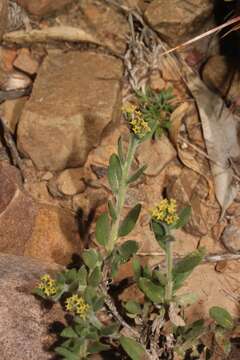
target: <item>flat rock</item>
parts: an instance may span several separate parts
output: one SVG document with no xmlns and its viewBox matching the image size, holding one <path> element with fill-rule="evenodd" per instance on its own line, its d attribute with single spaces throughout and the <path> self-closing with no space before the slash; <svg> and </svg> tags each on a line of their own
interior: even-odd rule
<svg viewBox="0 0 240 360">
<path fill-rule="evenodd" d="M 49 55 L 42 64 L 35 82 L 32 95 L 25 107 L 18 126 L 18 148 L 25 156 L 30 157 L 38 169 L 49 171 L 55 171 L 83 165 L 90 150 L 97 146 L 103 135 L 111 123 L 114 124 L 119 117 L 121 80 L 123 70 L 121 61 L 113 57 L 103 54 L 91 52 L 71 52 L 63 54 L 58 52 Z"/>
<path fill-rule="evenodd" d="M 24 255 L 52 262 L 53 261 L 60 264 L 65 265 L 69 264 L 71 262 L 73 254 L 79 254 L 81 250 L 81 244 L 77 224 L 73 215 L 70 211 L 57 207 L 49 205 L 40 205 L 35 221 L 31 236 L 25 246 Z"/>
<path fill-rule="evenodd" d="M 49 333 L 49 326 L 55 321 L 61 321 L 63 317 L 62 311 L 59 305 L 55 305 L 50 310 L 46 311 L 39 300 L 31 294 L 32 289 L 36 286 L 39 279 L 44 273 L 51 273 L 55 272 L 59 269 L 56 264 L 42 263 L 26 257 L 2 254 L 0 254 L 0 311 L 1 315 L 0 320 L 0 344 L 1 360 L 50 360 L 53 355 L 48 350 L 56 338 Z"/>
<path fill-rule="evenodd" d="M 5 31 L 7 24 L 8 4 L 7 6 L 8 1 L 6 0 L 1 0 L 0 5 L 0 42 Z"/>
<path fill-rule="evenodd" d="M 16 0 L 17 3 L 21 6 L 28 12 L 33 15 L 38 16 L 44 16 L 61 9 L 67 5 L 72 3 L 74 1 L 72 0 L 23 0 Z"/>
<path fill-rule="evenodd" d="M 192 0 L 188 1 L 176 0 L 153 0 L 146 9 L 145 13 L 145 17 L 149 24 L 171 45 L 176 45 L 188 39 L 201 30 L 203 25 L 209 18 L 213 11 L 213 0 Z"/>
<path fill-rule="evenodd" d="M 235 253 L 240 253 L 240 226 L 235 225 L 231 224 L 226 227 L 222 235 L 221 239 L 224 245 L 230 252 Z"/>
<path fill-rule="evenodd" d="M 0 244 L 0 251 L 18 255 L 23 255 L 25 243 L 31 236 L 32 230 L 37 212 L 37 206 L 33 200 L 21 187 L 21 182 L 18 171 L 12 166 L 8 165 L 4 166 L 0 166 Z"/>
<path fill-rule="evenodd" d="M 159 174 L 170 161 L 176 158 L 176 151 L 175 149 L 167 137 L 163 135 L 161 138 L 154 141 L 149 140 L 142 143 L 139 147 L 137 153 L 137 158 L 141 166 L 145 164 L 148 165 L 144 173 L 150 176 L 155 176 Z"/>
<path fill-rule="evenodd" d="M 77 168 L 73 169 L 67 169 L 62 172 L 58 177 L 56 181 L 56 184 L 58 189 L 62 194 L 70 196 L 76 195 L 76 194 L 84 192 L 86 186 L 84 182 L 85 173 L 83 168 Z"/>
</svg>

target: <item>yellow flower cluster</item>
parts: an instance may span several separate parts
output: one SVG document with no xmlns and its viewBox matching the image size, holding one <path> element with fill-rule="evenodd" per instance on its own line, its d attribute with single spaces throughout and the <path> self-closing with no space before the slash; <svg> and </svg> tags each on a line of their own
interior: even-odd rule
<svg viewBox="0 0 240 360">
<path fill-rule="evenodd" d="M 150 211 L 151 213 L 151 217 L 156 220 L 165 222 L 169 225 L 175 223 L 179 218 L 176 211 L 177 211 L 176 200 L 172 199 L 168 200 L 169 199 L 164 199 L 156 206 Z"/>
<path fill-rule="evenodd" d="M 128 115 L 129 123 L 131 125 L 131 129 L 135 135 L 139 137 L 140 138 L 144 137 L 147 133 L 151 131 L 151 129 L 148 124 L 144 119 L 142 115 L 141 111 L 137 110 L 137 107 L 134 105 L 129 103 L 125 105 L 122 110 Z"/>
<path fill-rule="evenodd" d="M 41 280 L 40 284 L 38 286 L 39 289 L 43 291 L 43 293 L 47 296 L 51 296 L 55 295 L 58 289 L 57 288 L 56 281 L 52 279 L 49 275 L 46 274 L 42 276 L 40 280 Z"/>
<path fill-rule="evenodd" d="M 88 312 L 90 307 L 81 296 L 80 296 L 76 294 L 66 299 L 65 306 L 66 304 L 66 310 L 69 311 L 74 312 L 82 318 L 85 318 Z"/>
</svg>

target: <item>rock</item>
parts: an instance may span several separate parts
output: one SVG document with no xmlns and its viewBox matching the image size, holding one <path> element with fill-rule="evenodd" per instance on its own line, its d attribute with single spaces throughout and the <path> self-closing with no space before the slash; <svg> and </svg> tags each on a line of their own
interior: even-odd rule
<svg viewBox="0 0 240 360">
<path fill-rule="evenodd" d="M 221 239 L 224 245 L 229 251 L 233 253 L 237 253 L 240 252 L 240 227 L 236 225 L 232 225 L 232 224 L 226 227 L 222 235 Z"/>
<path fill-rule="evenodd" d="M 168 197 L 176 199 L 179 208 L 183 208 L 185 206 L 190 205 L 192 210 L 190 219 L 188 223 L 185 227 L 186 231 L 195 236 L 202 236 L 207 234 L 217 222 L 219 218 L 220 213 L 220 209 L 218 203 L 207 200 L 208 194 L 208 188 L 205 179 L 195 172 L 185 167 L 177 179 L 173 179 L 168 185 L 167 189 L 167 193 Z"/>
<path fill-rule="evenodd" d="M 32 81 L 27 75 L 22 73 L 22 72 L 17 71 L 13 71 L 9 73 L 1 73 L 1 68 L 0 70 L 0 89 L 6 91 L 16 90 L 25 89 L 31 86 L 32 82 Z"/>
<path fill-rule="evenodd" d="M 73 0 L 26 0 L 16 0 L 17 3 L 21 6 L 28 12 L 33 15 L 38 16 L 44 16 L 61 9 L 67 5 L 72 4 Z"/>
<path fill-rule="evenodd" d="M 145 13 L 145 17 L 148 23 L 171 45 L 176 45 L 193 37 L 198 31 L 202 29 L 203 24 L 209 19 L 213 11 L 213 4 L 212 0 L 191 0 L 186 2 L 181 0 L 153 0 L 146 9 Z"/>
<path fill-rule="evenodd" d="M 115 6 L 100 0 L 80 0 L 72 10 L 62 15 L 58 16 L 57 21 L 64 25 L 79 27 L 93 33 L 99 39 L 103 46 L 106 46 L 118 54 L 124 55 L 127 44 L 127 38 L 130 32 L 129 24 L 125 15 Z"/>
<path fill-rule="evenodd" d="M 21 182 L 18 171 L 13 166 L 7 165 L 0 167 L 0 185 L 1 183 L 0 192 L 0 251 L 3 252 L 19 255 L 23 255 L 25 243 L 31 236 L 32 230 L 37 212 L 37 208 L 35 203 L 29 195 L 28 196 L 21 187 Z"/>
<path fill-rule="evenodd" d="M 141 166 L 145 164 L 148 165 L 144 173 L 150 176 L 154 176 L 158 175 L 167 164 L 176 157 L 176 151 L 175 149 L 167 137 L 163 135 L 161 138 L 154 141 L 148 140 L 142 143 L 139 147 L 137 151 L 137 158 Z"/>
<path fill-rule="evenodd" d="M 57 181 L 57 187 L 58 189 L 62 194 L 71 196 L 84 192 L 86 186 L 83 180 L 84 180 L 85 173 L 84 175 L 84 169 L 82 168 L 78 168 L 74 169 L 68 169 L 63 171 L 58 177 L 56 183 Z"/>
<path fill-rule="evenodd" d="M 17 55 L 17 51 L 16 49 L 12 49 L 1 47 L 0 48 L 0 68 L 7 72 L 11 72 L 13 69 L 13 63 Z"/>
<path fill-rule="evenodd" d="M 3 102 L 0 106 L 0 116 L 2 117 L 11 133 L 14 134 L 21 114 L 23 108 L 26 102 L 27 98 L 26 97 L 22 97 L 17 99 L 11 100 L 7 100 Z"/>
<path fill-rule="evenodd" d="M 231 66 L 229 62 L 225 56 L 216 55 L 209 58 L 203 69 L 202 73 L 202 77 L 207 86 L 215 91 L 217 91 L 221 96 L 225 97 L 229 100 L 233 101 L 239 97 L 240 88 L 239 73 L 238 71 L 232 72 L 235 70 L 231 70 Z"/>
<path fill-rule="evenodd" d="M 77 224 L 74 217 L 70 211 L 53 206 L 41 205 L 38 212 L 35 222 L 31 237 L 25 245 L 24 255 L 46 260 L 47 261 L 53 261 L 57 263 L 65 265 L 71 263 L 72 255 L 75 253 L 79 254 L 81 250 L 82 245 L 80 241 Z"/>
<path fill-rule="evenodd" d="M 32 57 L 30 52 L 29 49 L 25 48 L 22 48 L 19 52 L 19 53 L 13 64 L 15 68 L 26 73 L 30 75 L 32 75 L 36 74 L 39 67 L 39 63 Z"/>
<path fill-rule="evenodd" d="M 49 171 L 55 171 L 83 165 L 90 150 L 97 146 L 106 129 L 117 120 L 120 109 L 120 82 L 122 75 L 122 62 L 108 55 L 87 51 L 89 52 L 71 52 L 63 54 L 53 53 L 47 57 L 40 68 L 34 86 L 32 95 L 25 107 L 18 126 L 18 148 L 25 155 L 31 158 L 38 169 Z"/>
<path fill-rule="evenodd" d="M 56 264 L 42 263 L 32 259 L 19 256 L 0 254 L 0 311 L 1 315 L 0 320 L 0 338 L 1 360 L 50 360 L 53 355 L 48 350 L 57 338 L 49 333 L 49 326 L 56 321 L 63 321 L 63 315 L 60 305 L 55 305 L 47 311 L 39 300 L 31 294 L 33 288 L 36 286 L 40 276 L 48 272 L 53 273 L 60 269 Z"/>
<path fill-rule="evenodd" d="M 3 35 L 5 31 L 7 26 L 8 8 L 8 1 L 6 0 L 2 0 L 0 3 L 0 43 Z"/>
</svg>

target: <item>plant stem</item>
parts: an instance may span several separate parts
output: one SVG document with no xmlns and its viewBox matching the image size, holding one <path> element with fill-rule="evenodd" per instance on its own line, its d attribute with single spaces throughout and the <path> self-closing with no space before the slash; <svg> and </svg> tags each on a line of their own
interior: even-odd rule
<svg viewBox="0 0 240 360">
<path fill-rule="evenodd" d="M 130 138 L 130 143 L 128 149 L 126 160 L 123 166 L 122 171 L 122 177 L 119 186 L 118 192 L 116 196 L 116 210 L 117 218 L 113 224 L 112 225 L 109 237 L 109 240 L 107 249 L 110 254 L 113 251 L 115 244 L 118 238 L 121 216 L 123 207 L 125 202 L 126 194 L 128 187 L 127 181 L 129 176 L 129 172 L 133 161 L 136 150 L 139 144 L 139 140 L 135 137 L 132 135 Z"/>
<path fill-rule="evenodd" d="M 173 293 L 173 282 L 172 278 L 173 264 L 173 241 L 169 240 L 166 243 L 166 250 L 167 268 L 167 282 L 165 292 L 165 299 L 167 303 L 171 302 Z"/>
</svg>

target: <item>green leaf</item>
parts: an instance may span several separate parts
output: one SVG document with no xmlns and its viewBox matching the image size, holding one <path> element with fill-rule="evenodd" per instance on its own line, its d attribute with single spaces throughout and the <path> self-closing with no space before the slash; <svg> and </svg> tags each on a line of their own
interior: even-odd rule
<svg viewBox="0 0 240 360">
<path fill-rule="evenodd" d="M 125 261 L 128 261 L 132 256 L 136 254 L 139 248 L 139 246 L 137 242 L 133 240 L 128 240 L 121 245 L 118 250 L 120 255 L 122 256 Z"/>
<path fill-rule="evenodd" d="M 104 336 L 111 336 L 115 334 L 119 329 L 119 324 L 115 323 L 113 323 L 101 329 L 101 335 Z"/>
<path fill-rule="evenodd" d="M 128 337 L 122 336 L 120 338 L 120 343 L 123 348 L 132 360 L 143 360 L 146 355 L 145 349 L 137 342 L 133 339 Z"/>
<path fill-rule="evenodd" d="M 167 275 L 163 273 L 159 270 L 153 270 L 152 277 L 153 275 L 153 279 L 159 280 L 157 281 L 159 282 L 161 286 L 165 286 L 167 282 L 166 276 Z"/>
<path fill-rule="evenodd" d="M 109 219 L 107 212 L 104 212 L 98 219 L 96 225 L 96 239 L 99 244 L 105 246 L 108 244 L 110 228 L 110 224 Z"/>
<path fill-rule="evenodd" d="M 162 224 L 159 223 L 153 220 L 151 222 L 151 227 L 154 233 L 155 237 L 155 238 L 159 244 L 162 249 L 166 252 L 166 239 L 167 239 L 165 230 Z"/>
<path fill-rule="evenodd" d="M 94 249 L 86 249 L 88 250 L 84 250 L 82 256 L 84 262 L 86 266 L 88 266 L 89 269 L 94 269 L 98 263 L 98 254 L 96 250 Z"/>
<path fill-rule="evenodd" d="M 122 171 L 121 164 L 119 158 L 116 154 L 112 154 L 109 161 L 109 165 L 107 175 L 110 186 L 113 192 L 113 193 L 117 193 L 119 185 L 119 183 L 121 180 L 122 175 Z"/>
<path fill-rule="evenodd" d="M 96 312 L 100 310 L 104 305 L 104 298 L 103 296 L 99 296 L 95 298 L 94 299 L 92 302 L 92 307 L 94 312 Z"/>
<path fill-rule="evenodd" d="M 99 284 L 102 278 L 101 268 L 97 266 L 96 268 L 95 266 L 95 268 L 90 275 L 88 280 L 88 284 L 94 287 L 97 287 Z"/>
<path fill-rule="evenodd" d="M 108 202 L 108 210 L 111 217 L 113 221 L 114 222 L 115 222 L 117 218 L 117 214 L 114 206 L 113 205 L 112 201 L 110 199 Z"/>
<path fill-rule="evenodd" d="M 78 336 L 76 332 L 74 331 L 72 327 L 66 327 L 61 333 L 60 335 L 63 337 L 68 338 L 78 338 Z"/>
<path fill-rule="evenodd" d="M 204 256 L 204 252 L 205 253 L 203 249 L 199 249 L 189 254 L 177 263 L 174 268 L 173 272 L 174 274 L 185 273 L 193 271 L 194 268 L 200 264 Z"/>
<path fill-rule="evenodd" d="M 67 349 L 63 347 L 57 347 L 56 349 L 55 347 L 55 352 L 60 355 L 64 357 L 64 359 L 69 360 L 79 360 L 79 355 L 77 355 Z"/>
<path fill-rule="evenodd" d="M 141 277 L 143 278 L 140 278 L 138 283 L 140 288 L 149 299 L 154 303 L 160 303 L 163 301 L 164 297 L 164 287 L 163 287 L 159 285 L 155 285 L 150 279 L 145 278 Z"/>
<path fill-rule="evenodd" d="M 223 351 L 227 356 L 231 351 L 231 343 L 226 333 L 226 332 L 227 331 L 222 328 L 217 328 L 214 333 L 215 336 L 215 340 L 218 345 Z"/>
<path fill-rule="evenodd" d="M 217 306 L 215 306 L 211 308 L 209 312 L 210 316 L 217 324 L 226 329 L 231 330 L 232 330 L 234 326 L 234 322 L 232 317 L 229 312 L 225 309 Z"/>
<path fill-rule="evenodd" d="M 103 351 L 105 351 L 109 349 L 109 346 L 100 342 L 96 342 L 98 341 L 92 343 L 88 346 L 88 350 L 90 354 L 99 353 Z"/>
<path fill-rule="evenodd" d="M 180 211 L 179 216 L 179 220 L 177 222 L 174 227 L 176 229 L 184 227 L 187 223 L 190 217 L 191 213 L 191 207 L 189 206 L 184 208 Z"/>
<path fill-rule="evenodd" d="M 118 154 L 120 162 L 123 164 L 125 163 L 125 156 L 124 154 L 122 141 L 122 137 L 120 136 L 118 140 Z"/>
<path fill-rule="evenodd" d="M 178 290 L 182 286 L 184 282 L 188 277 L 191 273 L 191 271 L 188 271 L 190 272 L 175 274 L 174 272 L 173 277 L 173 289 L 174 291 Z"/>
<path fill-rule="evenodd" d="M 142 273 L 141 268 L 142 270 L 140 262 L 138 259 L 134 258 L 132 262 L 132 265 L 135 279 L 138 280 L 141 276 L 141 271 Z"/>
<path fill-rule="evenodd" d="M 127 302 L 123 305 L 125 309 L 126 309 L 128 313 L 135 314 L 141 314 L 142 310 L 141 311 L 141 307 L 139 303 L 133 300 L 131 300 Z"/>
<path fill-rule="evenodd" d="M 135 173 L 128 178 L 127 183 L 128 184 L 129 184 L 136 181 L 139 177 L 143 174 L 147 167 L 147 165 L 143 165 L 142 167 L 138 169 Z"/>
<path fill-rule="evenodd" d="M 141 205 L 139 204 L 137 204 L 134 208 L 130 210 L 126 217 L 120 226 L 119 233 L 118 235 L 121 236 L 125 236 L 129 234 L 133 229 L 138 219 L 141 209 Z"/>
<path fill-rule="evenodd" d="M 78 280 L 80 285 L 85 286 L 87 285 L 87 270 L 85 266 L 83 265 L 78 271 Z"/>
<path fill-rule="evenodd" d="M 197 294 L 191 293 L 188 293 L 181 295 L 177 297 L 175 301 L 176 301 L 177 305 L 184 307 L 190 306 L 191 305 L 195 303 L 198 299 L 198 298 Z"/>
</svg>

